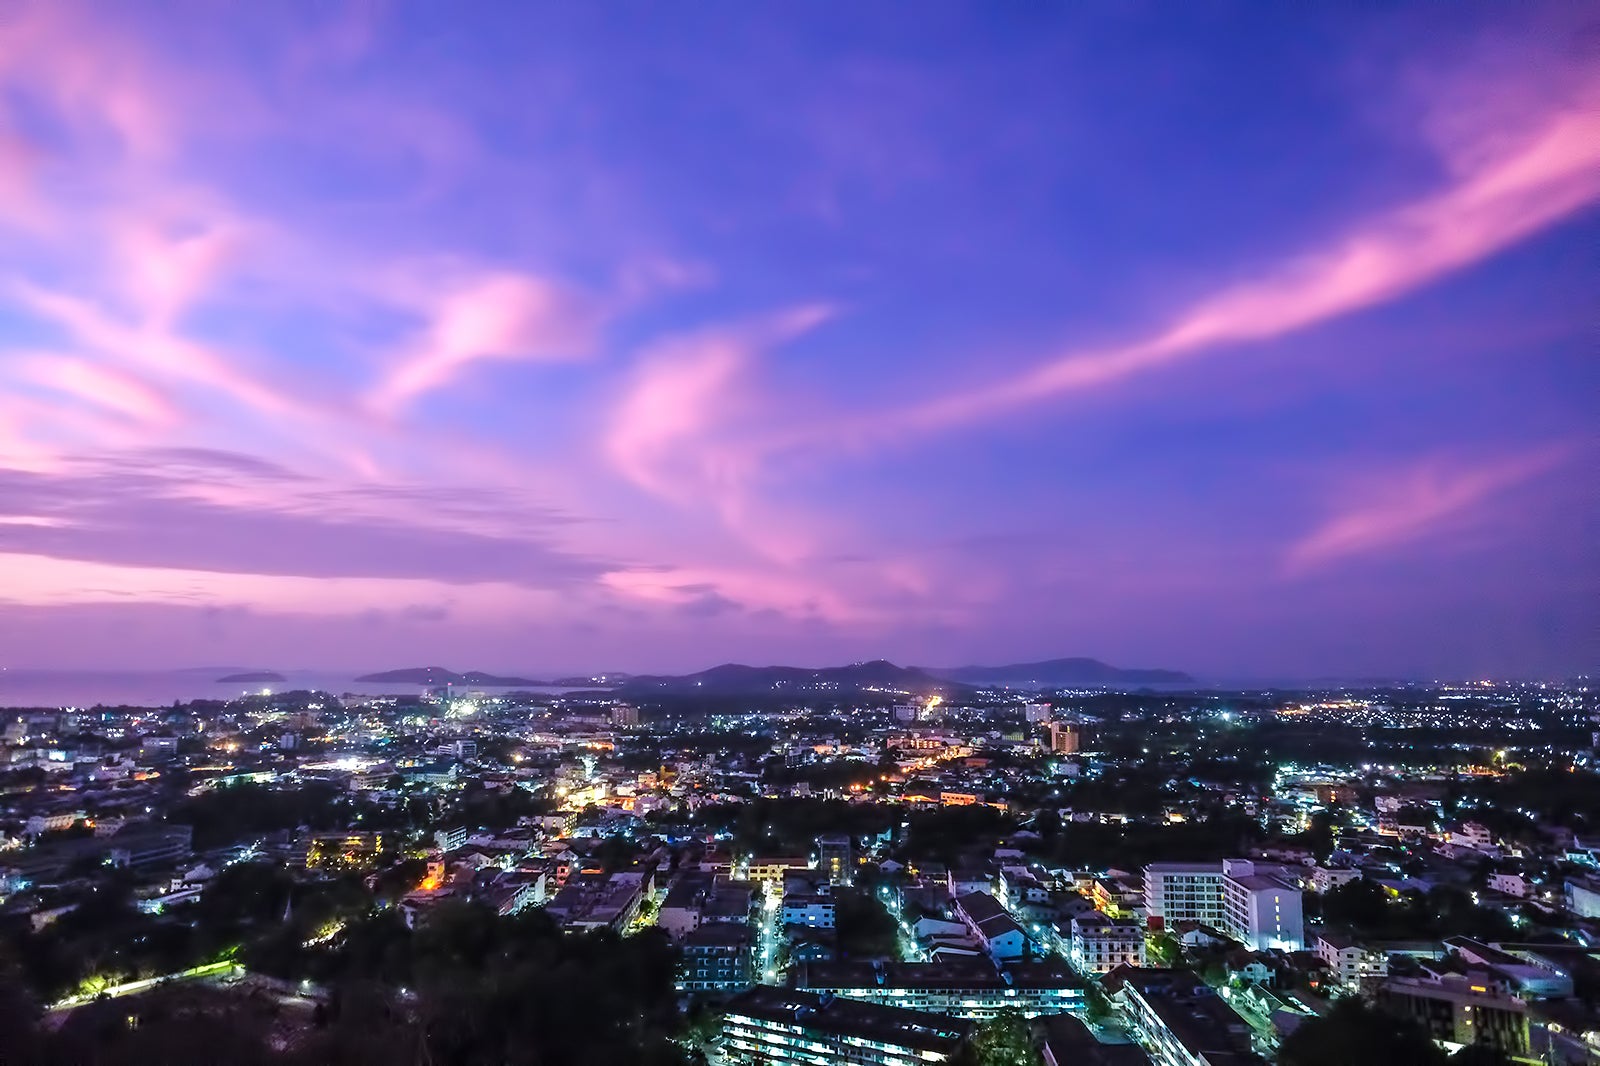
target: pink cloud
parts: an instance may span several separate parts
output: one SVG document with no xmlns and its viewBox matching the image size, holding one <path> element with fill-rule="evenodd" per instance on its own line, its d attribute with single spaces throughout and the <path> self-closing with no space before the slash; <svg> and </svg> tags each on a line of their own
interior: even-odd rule
<svg viewBox="0 0 1600 1066">
<path fill-rule="evenodd" d="M 171 325 L 182 312 L 212 288 L 241 251 L 247 239 L 247 225 L 240 219 L 211 217 L 198 222 L 164 225 L 151 219 L 152 212 L 145 207 L 114 227 L 118 232 L 120 279 L 146 322 L 163 327 Z"/>
<path fill-rule="evenodd" d="M 166 396 L 150 384 L 134 376 L 81 359 L 55 356 L 38 356 L 25 361 L 21 368 L 21 376 L 36 383 L 90 403 L 139 423 L 160 426 L 172 425 L 179 417 L 177 410 Z"/>
<path fill-rule="evenodd" d="M 1480 516 L 1482 506 L 1499 494 L 1543 474 L 1571 456 L 1571 448 L 1559 447 L 1521 454 L 1466 468 L 1437 460 L 1426 461 L 1363 488 L 1353 502 L 1289 548 L 1285 563 L 1290 573 L 1304 573 L 1347 558 L 1371 554 L 1416 541 L 1471 522 Z"/>
<path fill-rule="evenodd" d="M 472 279 L 449 290 L 426 307 L 427 327 L 411 352 L 399 360 L 369 398 L 376 409 L 393 414 L 426 393 L 445 387 L 472 363 L 494 359 L 557 361 L 583 358 L 591 350 L 599 313 L 576 293 L 547 280 L 519 273 L 493 273 Z"/>
<path fill-rule="evenodd" d="M 810 548 L 804 522 L 794 515 L 775 519 L 751 499 L 749 483 L 762 455 L 748 443 L 761 424 L 753 421 L 763 410 L 748 379 L 757 355 L 810 331 L 833 315 L 832 309 L 823 305 L 805 305 L 739 325 L 706 330 L 660 343 L 645 353 L 621 400 L 612 413 L 602 446 L 613 467 L 632 484 L 682 507 L 709 506 L 723 522 L 766 556 L 794 561 Z"/>
<path fill-rule="evenodd" d="M 0 81 L 51 107 L 86 135 L 110 133 L 123 149 L 136 156 L 156 156 L 169 151 L 174 139 L 174 113 L 154 63 L 134 46 L 132 40 L 108 29 L 103 11 L 85 12 L 68 3 L 42 3 L 14 6 L 0 23 Z"/>
<path fill-rule="evenodd" d="M 163 328 L 127 324 L 108 314 L 92 301 L 25 283 L 12 287 L 19 300 L 34 312 L 59 325 L 79 343 L 110 358 L 131 362 L 179 380 L 214 388 L 259 413 L 277 415 L 296 413 L 297 405 L 286 396 L 261 383 L 206 346 Z"/>
<path fill-rule="evenodd" d="M 1362 221 L 1326 247 L 1288 260 L 1253 280 L 1204 299 L 1154 334 L 1112 349 L 1072 352 L 1015 377 L 941 397 L 861 425 L 862 434 L 936 429 L 977 420 L 1058 395 L 1102 386 L 1228 345 L 1276 337 L 1387 301 L 1496 254 L 1592 204 L 1600 197 L 1600 113 L 1593 101 L 1600 98 L 1599 84 L 1579 102 L 1532 119 L 1525 135 L 1513 145 L 1504 145 L 1504 131 L 1495 131 L 1492 140 L 1502 148 L 1490 157 L 1478 153 L 1474 169 L 1448 188 L 1381 216 Z"/>
<path fill-rule="evenodd" d="M 829 318 L 833 311 L 823 305 L 801 306 L 743 325 L 710 329 L 660 343 L 645 353 L 625 394 L 611 417 L 604 448 L 618 470 L 629 480 L 655 494 L 684 503 L 700 497 L 700 489 L 738 482 L 748 466 L 736 447 L 725 450 L 716 445 L 720 434 L 749 411 L 743 378 L 757 353 L 795 338 Z"/>
</svg>

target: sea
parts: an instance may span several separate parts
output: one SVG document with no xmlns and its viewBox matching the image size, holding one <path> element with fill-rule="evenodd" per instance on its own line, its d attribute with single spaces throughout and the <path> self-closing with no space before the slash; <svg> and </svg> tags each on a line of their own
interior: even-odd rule
<svg viewBox="0 0 1600 1066">
<path fill-rule="evenodd" d="M 426 687 L 393 682 L 380 683 L 358 682 L 355 673 L 277 670 L 283 681 L 250 683 L 220 682 L 218 678 L 247 671 L 229 668 L 162 671 L 70 671 L 0 668 L 0 708 L 48 708 L 110 706 L 158 707 L 202 699 L 229 699 L 266 690 L 277 692 L 301 689 L 321 690 L 337 695 L 421 695 Z M 524 686 L 514 690 L 558 695 L 575 690 L 565 688 Z M 482 688 L 485 692 L 513 691 Z"/>
</svg>

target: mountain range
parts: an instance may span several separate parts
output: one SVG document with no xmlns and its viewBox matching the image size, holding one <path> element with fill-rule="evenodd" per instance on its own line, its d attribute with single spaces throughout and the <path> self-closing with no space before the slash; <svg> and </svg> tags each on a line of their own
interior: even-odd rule
<svg viewBox="0 0 1600 1066">
<path fill-rule="evenodd" d="M 1195 679 L 1185 672 L 1165 669 L 1125 669 L 1111 666 L 1097 659 L 1078 657 L 998 666 L 969 666 L 954 668 L 919 668 L 932 676 L 980 687 L 1053 688 L 1079 686 L 1191 684 Z"/>
<path fill-rule="evenodd" d="M 435 666 L 398 669 L 359 676 L 353 680 L 363 683 L 397 683 L 439 687 L 447 684 L 456 685 L 494 687 L 529 687 L 546 685 L 543 681 L 514 676 L 500 676 L 477 671 L 459 673 Z"/>
<path fill-rule="evenodd" d="M 1181 671 L 1158 669 L 1121 669 L 1092 658 L 1065 658 L 1000 666 L 930 667 L 903 667 L 882 659 L 839 666 L 818 668 L 725 664 L 693 673 L 677 675 L 632 675 L 613 673 L 558 679 L 552 682 L 473 671 L 455 672 L 436 666 L 400 669 L 364 675 L 354 680 L 365 683 L 388 683 L 429 686 L 531 687 L 549 685 L 602 688 L 628 698 L 675 695 L 754 696 L 788 695 L 812 696 L 872 693 L 951 696 L 980 686 L 1041 689 L 1082 686 L 1134 686 L 1190 684 L 1194 679 Z"/>
<path fill-rule="evenodd" d="M 989 667 L 973 666 L 954 668 L 904 667 L 882 660 L 816 669 L 780 666 L 755 667 L 730 663 L 687 675 L 641 675 L 624 680 L 615 690 L 621 695 L 637 697 L 672 694 L 759 695 L 784 694 L 845 694 L 877 691 L 948 695 L 979 687 L 1004 687 L 1040 689 L 1081 686 L 1137 686 L 1190 684 L 1194 679 L 1181 671 L 1150 669 L 1120 669 L 1090 658 L 1065 658 L 1038 662 Z"/>
</svg>

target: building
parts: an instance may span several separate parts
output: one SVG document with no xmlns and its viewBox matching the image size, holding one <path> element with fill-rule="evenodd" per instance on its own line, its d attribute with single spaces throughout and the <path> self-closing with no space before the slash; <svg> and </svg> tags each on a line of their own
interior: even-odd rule
<svg viewBox="0 0 1600 1066">
<path fill-rule="evenodd" d="M 1494 849 L 1493 836 L 1490 830 L 1480 823 L 1467 822 L 1447 833 L 1448 842 L 1454 845 L 1480 851 L 1488 851 Z"/>
<path fill-rule="evenodd" d="M 1159 929 L 1169 922 L 1191 920 L 1215 927 L 1253 950 L 1301 950 L 1304 936 L 1300 890 L 1285 878 L 1275 873 L 1258 872 L 1257 864 L 1249 860 L 1229 859 L 1216 863 L 1162 863 L 1146 866 L 1144 892 L 1146 911 L 1151 928 Z"/>
<path fill-rule="evenodd" d="M 1513 1057 L 1529 1056 L 1530 1032 L 1527 1003 L 1508 995 L 1495 991 L 1469 974 L 1446 974 L 1438 977 L 1408 978 L 1388 978 L 1378 989 L 1377 1002 L 1380 1007 L 1398 1016 L 1411 1018 L 1422 1023 L 1436 1041 L 1452 1046 L 1482 1043 L 1498 1049 Z"/>
<path fill-rule="evenodd" d="M 619 728 L 633 728 L 640 725 L 640 717 L 638 709 L 632 705 L 620 704 L 611 707 L 609 713 L 610 725 Z"/>
<path fill-rule="evenodd" d="M 850 836 L 842 834 L 831 834 L 817 837 L 818 868 L 826 873 L 831 883 L 848 885 L 853 882 L 854 864 L 853 845 Z"/>
<path fill-rule="evenodd" d="M 1567 880 L 1565 887 L 1566 906 L 1568 911 L 1581 918 L 1600 918 L 1600 880 L 1589 878 Z"/>
<path fill-rule="evenodd" d="M 1146 963 L 1146 942 L 1143 928 L 1137 920 L 1112 918 L 1093 912 L 1073 918 L 1071 924 L 1070 959 L 1080 972 L 1104 974 L 1121 965 L 1143 967 Z"/>
<path fill-rule="evenodd" d="M 752 935 L 747 927 L 725 924 L 704 925 L 685 935 L 680 942 L 682 952 L 677 986 L 680 991 L 736 994 L 752 985 Z"/>
<path fill-rule="evenodd" d="M 1546 1001 L 1567 999 L 1575 994 L 1575 980 L 1568 970 L 1552 961 L 1535 948 L 1531 950 L 1513 945 L 1500 946 L 1487 944 L 1466 937 L 1456 936 L 1442 941 L 1451 958 L 1470 968 L 1480 968 L 1493 978 L 1495 984 L 1525 1001 L 1542 1000 Z"/>
<path fill-rule="evenodd" d="M 1252 1052 L 1252 1028 L 1195 974 L 1187 970 L 1122 968 L 1112 971 L 1104 983 L 1109 998 L 1117 1005 L 1135 1037 L 1157 1066 L 1264 1066 L 1265 1061 Z"/>
<path fill-rule="evenodd" d="M 1080 750 L 1082 737 L 1080 728 L 1074 724 L 1061 722 L 1054 722 L 1049 725 L 1050 747 L 1052 752 L 1058 754 L 1075 754 Z"/>
<path fill-rule="evenodd" d="M 760 884 L 780 887 L 786 871 L 800 869 L 811 869 L 811 864 L 808 858 L 799 856 L 753 856 L 748 860 L 746 877 L 751 881 Z"/>
<path fill-rule="evenodd" d="M 657 925 L 678 940 L 704 925 L 743 925 L 748 923 L 753 908 L 754 892 L 749 882 L 731 882 L 700 870 L 682 873 L 669 887 L 657 915 Z"/>
<path fill-rule="evenodd" d="M 994 961 L 1022 959 L 1029 951 L 1029 938 L 1017 921 L 988 892 L 972 892 L 955 899 L 954 906 L 958 917 Z"/>
<path fill-rule="evenodd" d="M 469 836 L 468 830 L 464 827 L 456 827 L 454 828 L 437 830 L 434 835 L 435 843 L 441 852 L 447 853 L 457 850 L 466 846 Z"/>
<path fill-rule="evenodd" d="M 110 838 L 107 859 L 112 866 L 138 870 L 149 866 L 169 865 L 184 862 L 192 856 L 192 827 L 184 825 L 128 828 Z"/>
<path fill-rule="evenodd" d="M 611 875 L 580 873 L 569 878 L 545 907 L 546 912 L 563 927 L 570 930 L 627 929 L 637 915 L 647 888 L 647 878 L 621 873 Z"/>
<path fill-rule="evenodd" d="M 306 866 L 313 869 L 371 865 L 384 850 L 383 835 L 378 832 L 334 832 L 312 834 L 306 841 Z"/>
<path fill-rule="evenodd" d="M 741 1066 L 801 1066 L 920 1066 L 951 1061 L 971 1037 L 974 1023 L 939 1015 L 881 1006 L 797 990 L 761 986 L 739 995 L 728 1004 L 722 1030 L 726 1061 Z"/>
<path fill-rule="evenodd" d="M 1046 723 L 1050 720 L 1052 709 L 1049 704 L 1039 703 L 1031 703 L 1024 706 L 1024 717 L 1026 722 L 1030 724 Z"/>
<path fill-rule="evenodd" d="M 1359 870 L 1349 868 L 1316 866 L 1310 872 L 1310 887 L 1320 894 L 1361 878 L 1362 874 Z"/>
<path fill-rule="evenodd" d="M 983 956 L 966 956 L 931 962 L 904 963 L 848 961 L 810 963 L 796 970 L 795 986 L 812 992 L 888 1006 L 932 1012 L 981 1021 L 1009 1009 L 1033 1018 L 1083 1009 L 1085 983 L 1068 968 L 1055 961 L 1019 963 L 1000 968 Z"/>
<path fill-rule="evenodd" d="M 1149 1066 L 1149 1060 L 1142 1049 L 1132 1044 L 1103 1044 L 1083 1021 L 1071 1015 L 1059 1015 L 1049 1019 L 1044 1025 L 1044 1042 L 1040 1050 L 1044 1066 Z"/>
<path fill-rule="evenodd" d="M 780 920 L 783 926 L 800 926 L 813 929 L 833 929 L 835 924 L 835 905 L 832 896 L 808 894 L 785 894 L 781 905 Z"/>
<path fill-rule="evenodd" d="M 1366 948 L 1349 935 L 1324 929 L 1316 938 L 1314 948 L 1316 955 L 1331 971 L 1338 983 L 1350 989 L 1359 989 L 1364 981 L 1384 977 L 1388 971 L 1388 956 L 1383 952 Z"/>
</svg>

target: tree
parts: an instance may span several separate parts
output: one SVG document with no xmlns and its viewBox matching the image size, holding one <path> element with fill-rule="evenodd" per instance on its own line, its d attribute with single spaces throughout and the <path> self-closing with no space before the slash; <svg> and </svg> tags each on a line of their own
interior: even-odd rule
<svg viewBox="0 0 1600 1066">
<path fill-rule="evenodd" d="M 1113 1014 L 1113 1008 L 1104 993 L 1096 983 L 1090 981 L 1084 989 L 1085 1020 L 1093 1024 L 1101 1024 L 1107 1021 Z"/>
<path fill-rule="evenodd" d="M 1335 1002 L 1327 1015 L 1305 1021 L 1284 1040 L 1279 1053 L 1279 1066 L 1373 1066 L 1380 1063 L 1405 1063 L 1409 1066 L 1441 1066 L 1448 1060 L 1421 1025 L 1408 1019 L 1394 1017 L 1369 1006 L 1357 997 L 1346 997 Z"/>
<path fill-rule="evenodd" d="M 1037 1066 L 1043 1061 L 1033 1044 L 1031 1028 L 1026 1018 L 1017 1010 L 1007 1009 L 981 1025 L 973 1036 L 971 1060 L 974 1066 Z"/>
</svg>

